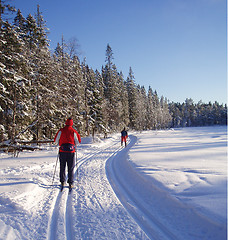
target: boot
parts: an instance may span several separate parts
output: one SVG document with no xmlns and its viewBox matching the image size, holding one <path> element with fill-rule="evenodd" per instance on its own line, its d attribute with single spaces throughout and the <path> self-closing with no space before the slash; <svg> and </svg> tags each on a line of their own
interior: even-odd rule
<svg viewBox="0 0 228 240">
<path fill-rule="evenodd" d="M 63 183 L 65 182 L 61 182 L 61 185 L 60 190 L 62 191 L 64 187 L 65 184 Z"/>
</svg>

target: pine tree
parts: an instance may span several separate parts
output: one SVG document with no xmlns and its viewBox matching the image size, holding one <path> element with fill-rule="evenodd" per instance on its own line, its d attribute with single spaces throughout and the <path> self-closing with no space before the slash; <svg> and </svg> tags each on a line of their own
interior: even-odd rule
<svg viewBox="0 0 228 240">
<path fill-rule="evenodd" d="M 136 124 L 135 129 L 140 131 L 148 129 L 147 128 L 146 124 L 147 114 L 147 99 L 146 92 L 144 86 L 141 87 L 139 84 L 137 87 L 137 96 L 136 106 L 137 112 L 136 116 L 137 116 L 136 120 Z"/>
<path fill-rule="evenodd" d="M 149 88 L 147 98 L 148 103 L 147 104 L 147 125 L 149 129 L 155 130 L 160 128 L 161 124 L 160 125 L 161 117 L 161 111 L 160 102 L 156 91 L 153 92 L 151 87 L 149 85 Z"/>
<path fill-rule="evenodd" d="M 83 131 L 83 125 L 84 125 L 82 112 L 84 111 L 85 107 L 84 95 L 86 84 L 83 80 L 83 75 L 81 67 L 79 60 L 77 56 L 74 56 L 72 60 L 71 65 L 72 69 L 71 70 L 72 74 L 71 79 L 72 80 L 71 85 L 72 88 L 70 88 L 72 99 L 72 116 L 74 120 L 74 125 L 77 129 L 79 132 Z"/>
<path fill-rule="evenodd" d="M 96 118 L 95 117 L 97 129 L 99 132 L 103 132 L 105 134 L 107 131 L 107 122 L 106 122 L 104 117 L 105 113 L 104 102 L 104 86 L 103 79 L 101 75 L 97 69 L 95 72 L 95 87 L 94 96 L 96 100 L 95 104 Z"/>
<path fill-rule="evenodd" d="M 14 19 L 14 26 L 16 30 L 19 34 L 21 39 L 25 40 L 26 26 L 26 20 L 23 16 L 19 8 L 16 15 L 16 17 Z"/>
<path fill-rule="evenodd" d="M 161 109 L 162 115 L 161 128 L 164 129 L 169 128 L 171 126 L 172 118 L 170 114 L 168 102 L 167 98 L 165 98 L 162 96 L 160 100 Z"/>
<path fill-rule="evenodd" d="M 47 36 L 48 33 L 47 30 L 48 30 L 46 26 L 46 21 L 44 21 L 44 19 L 42 15 L 42 12 L 40 12 L 40 7 L 41 6 L 37 5 L 37 13 L 35 15 L 36 23 L 38 28 L 37 29 L 37 36 L 38 46 L 41 47 L 45 47 L 45 49 L 48 45 L 48 41 Z"/>
<path fill-rule="evenodd" d="M 119 86 L 119 80 L 120 82 L 119 74 L 115 65 L 112 61 L 113 59 L 113 55 L 111 47 L 110 47 L 108 43 L 106 51 L 106 64 L 104 68 L 102 70 L 102 75 L 104 82 L 104 95 L 106 99 L 106 108 L 107 114 L 108 124 L 111 129 L 116 130 L 118 127 L 120 123 L 120 103 L 121 101 L 120 96 L 121 94 Z"/>
<path fill-rule="evenodd" d="M 112 85 L 114 81 L 113 76 L 113 64 L 112 59 L 113 61 L 113 55 L 112 50 L 109 44 L 107 45 L 106 54 L 106 63 L 105 67 L 102 72 L 104 81 L 104 93 L 106 98 L 109 99 L 111 105 L 112 99 L 112 90 L 113 85 Z"/>
<path fill-rule="evenodd" d="M 126 83 L 127 85 L 128 96 L 129 110 L 129 118 L 130 122 L 129 125 L 132 129 L 136 129 L 137 128 L 136 124 L 137 124 L 136 120 L 138 116 L 137 107 L 136 108 L 137 96 L 137 92 L 135 83 L 134 79 L 135 79 L 131 66 L 129 70 L 129 75 L 128 75 Z"/>
<path fill-rule="evenodd" d="M 91 132 L 94 138 L 94 136 L 96 131 L 100 130 L 104 130 L 102 128 L 104 124 L 103 123 L 103 114 L 101 105 L 102 99 L 102 94 L 100 86 L 100 80 L 101 82 L 100 73 L 99 75 L 97 71 L 95 75 L 95 73 L 93 70 L 88 68 L 88 65 L 87 68 L 87 89 L 86 87 L 87 101 L 89 110 L 89 122 L 88 124 L 89 128 L 89 132 Z"/>
<path fill-rule="evenodd" d="M 128 126 L 130 121 L 129 120 L 129 107 L 128 96 L 126 80 L 125 82 L 124 79 L 122 72 L 120 72 L 119 76 L 119 80 L 120 98 L 120 109 L 121 107 L 120 116 L 120 129 L 121 129 Z"/>
<path fill-rule="evenodd" d="M 21 74 L 25 65 L 25 61 L 22 53 L 23 45 L 22 41 L 19 37 L 18 33 L 14 30 L 13 26 L 8 23 L 9 22 L 4 22 L 2 26 L 1 35 L 0 47 L 1 55 L 0 59 L 1 65 L 1 80 L 2 90 L 1 94 L 2 98 L 1 105 L 1 109 L 3 109 L 3 113 L 2 120 L 5 124 L 8 134 L 9 138 L 14 139 L 16 135 L 16 125 L 19 130 L 22 119 L 21 114 L 25 111 L 25 107 L 22 101 L 23 95 L 26 91 L 25 87 L 27 80 L 22 77 Z"/>
<path fill-rule="evenodd" d="M 27 78 L 31 81 L 31 87 L 30 91 L 32 99 L 31 106 L 31 111 L 33 113 L 31 121 L 36 121 L 37 123 L 33 130 L 33 138 L 38 139 L 43 138 L 45 129 L 49 123 L 49 114 L 47 110 L 52 102 L 47 102 L 47 99 L 50 99 L 51 91 L 52 89 L 48 89 L 47 86 L 52 86 L 50 77 L 51 75 L 49 66 L 50 67 L 52 63 L 50 53 L 48 47 L 48 43 L 45 23 L 42 16 L 38 5 L 37 8 L 36 20 L 31 14 L 27 17 L 26 24 L 26 40 L 27 50 L 26 54 L 29 61 L 29 66 L 30 70 Z"/>
</svg>

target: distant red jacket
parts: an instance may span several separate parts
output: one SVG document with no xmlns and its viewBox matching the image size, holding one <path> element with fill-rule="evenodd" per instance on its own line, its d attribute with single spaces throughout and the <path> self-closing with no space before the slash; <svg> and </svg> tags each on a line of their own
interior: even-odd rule
<svg viewBox="0 0 228 240">
<path fill-rule="evenodd" d="M 78 140 L 79 143 L 81 143 L 81 138 L 79 134 L 72 126 L 66 125 L 65 127 L 60 129 L 57 133 L 54 139 L 55 142 L 59 144 L 60 147 L 63 144 L 70 143 L 68 144 L 76 145 Z M 61 148 L 60 151 L 61 153 Z"/>
</svg>

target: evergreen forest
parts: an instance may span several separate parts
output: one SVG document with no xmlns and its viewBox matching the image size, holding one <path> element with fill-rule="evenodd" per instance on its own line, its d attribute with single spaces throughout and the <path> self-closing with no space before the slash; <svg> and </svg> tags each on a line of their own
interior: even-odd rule
<svg viewBox="0 0 228 240">
<path fill-rule="evenodd" d="M 137 131 L 162 129 L 176 127 L 223 125 L 227 124 L 227 106 L 221 105 L 217 102 L 213 103 L 198 102 L 196 105 L 191 98 L 182 103 L 171 102 L 163 96 L 159 97 L 158 92 L 151 87 L 147 88 L 136 83 L 133 70 L 129 66 L 129 75 L 125 78 L 122 72 L 118 70 L 114 62 L 114 53 L 109 43 L 104 51 L 104 64 L 100 70 L 94 69 L 87 65 L 85 60 L 80 61 L 77 52 L 77 41 L 67 41 L 62 37 L 56 47 L 54 53 L 50 51 L 49 46 L 48 31 L 39 6 L 37 6 L 37 12 L 34 16 L 30 14 L 25 18 L 20 10 L 15 9 L 4 1 L 0 0 L 0 142 L 11 139 L 33 140 L 52 139 L 59 128 L 64 126 L 65 120 L 70 116 L 74 121 L 74 126 L 82 136 L 98 134 L 106 134 L 111 132 L 120 131 L 123 127 Z"/>
</svg>

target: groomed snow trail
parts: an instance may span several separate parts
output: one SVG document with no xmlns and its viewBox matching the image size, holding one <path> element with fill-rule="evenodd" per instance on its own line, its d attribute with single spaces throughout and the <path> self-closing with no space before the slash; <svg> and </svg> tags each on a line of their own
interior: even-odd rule
<svg viewBox="0 0 228 240">
<path fill-rule="evenodd" d="M 78 167 L 75 171 L 76 178 L 78 179 L 75 183 L 75 187 L 71 193 L 69 193 L 68 189 L 64 188 L 63 192 L 58 193 L 53 205 L 51 217 L 49 223 L 47 235 L 49 240 L 60 239 L 68 239 L 66 240 L 76 239 L 148 239 L 142 230 L 141 230 L 119 202 L 107 180 L 105 172 L 105 163 L 110 156 L 114 156 L 117 152 L 121 150 L 118 139 L 108 146 L 89 154 L 78 161 Z"/>
<path fill-rule="evenodd" d="M 94 154 L 82 162 L 79 168 L 78 184 L 72 193 L 72 198 L 74 198 L 75 202 L 72 206 L 73 213 L 77 217 L 72 222 L 72 231 L 71 236 L 75 237 L 72 239 L 148 239 L 145 234 L 130 216 L 116 197 L 107 179 L 105 171 L 105 165 L 108 158 L 115 155 L 115 154 L 122 149 L 119 147 L 120 143 L 118 138 L 110 145 L 98 152 Z"/>
<path fill-rule="evenodd" d="M 135 221 L 122 205 L 110 185 L 106 175 L 105 165 L 107 160 L 121 150 L 119 136 L 116 136 L 101 146 L 87 145 L 81 145 L 78 149 L 78 172 L 75 168 L 75 187 L 70 194 L 67 187 L 60 193 L 58 178 L 59 165 L 58 163 L 54 186 L 50 185 L 56 160 L 56 156 L 53 151 L 49 152 L 23 153 L 18 159 L 6 158 L 1 162 L 6 168 L 1 167 L 1 172 L 0 185 L 2 189 L 0 197 L 0 239 L 8 240 L 15 239 L 48 239 L 52 240 L 95 239 L 148 239 L 147 235 L 144 233 Z M 8 163 L 12 160 L 12 166 Z"/>
<path fill-rule="evenodd" d="M 127 148 L 117 153 L 117 155 L 108 159 L 106 167 L 109 180 L 115 192 L 125 207 L 151 239 L 162 240 L 171 239 L 176 240 L 180 239 L 191 240 L 201 240 L 203 239 L 226 240 L 226 227 L 198 213 L 195 208 L 190 205 L 185 204 L 169 194 L 168 192 L 158 188 L 152 182 L 145 178 L 136 171 L 129 161 L 129 157 L 128 153 L 130 148 L 137 142 L 137 138 L 134 136 L 130 136 L 131 141 Z"/>
</svg>

